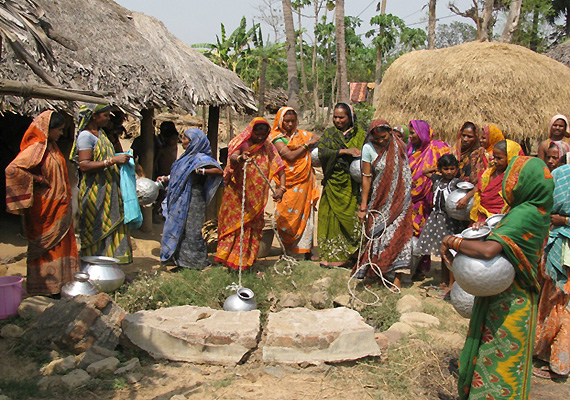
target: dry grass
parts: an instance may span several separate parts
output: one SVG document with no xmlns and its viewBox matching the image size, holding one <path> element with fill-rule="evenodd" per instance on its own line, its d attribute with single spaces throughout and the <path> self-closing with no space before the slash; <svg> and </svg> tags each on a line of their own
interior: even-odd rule
<svg viewBox="0 0 570 400">
<path fill-rule="evenodd" d="M 570 114 L 570 69 L 557 61 L 520 46 L 496 42 L 488 43 L 472 42 L 444 49 L 416 51 L 403 55 L 392 64 L 386 72 L 379 88 L 380 95 L 375 118 L 384 118 L 393 124 L 406 123 L 412 119 L 424 119 L 430 123 L 437 137 L 453 143 L 460 128 L 465 121 L 472 121 L 481 126 L 493 123 L 501 128 L 509 138 L 520 141 L 526 138 L 544 138 L 548 136 L 548 123 L 554 114 Z"/>
</svg>

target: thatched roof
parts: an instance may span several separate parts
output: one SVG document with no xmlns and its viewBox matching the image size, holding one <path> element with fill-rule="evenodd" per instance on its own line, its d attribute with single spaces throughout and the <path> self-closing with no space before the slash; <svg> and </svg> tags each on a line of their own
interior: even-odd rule
<svg viewBox="0 0 570 400">
<path fill-rule="evenodd" d="M 570 69 L 555 60 L 520 46 L 494 42 L 488 43 L 472 42 L 438 50 L 424 50 L 407 53 L 396 60 L 386 72 L 379 88 L 380 98 L 375 116 L 384 118 L 393 124 L 407 123 L 410 119 L 425 119 L 431 124 L 436 136 L 452 142 L 464 121 L 472 121 L 478 125 L 495 124 L 501 128 L 510 139 L 519 140 L 526 138 L 547 138 L 550 118 L 557 113 L 570 115 Z"/>
<path fill-rule="evenodd" d="M 170 33 L 160 21 L 141 13 L 132 12 L 109 0 L 35 0 L 47 11 L 43 19 L 48 24 L 47 31 L 57 63 L 51 71 L 46 64 L 41 63 L 62 87 L 112 92 L 111 100 L 119 105 L 135 110 L 152 107 L 180 107 L 189 111 L 199 104 L 219 106 L 228 105 L 238 109 L 255 109 L 253 91 L 233 73 L 214 64 L 201 54 L 183 43 Z M 24 64 L 16 59 L 12 50 L 3 45 L 0 63 L 0 77 L 22 81 L 40 82 L 39 78 Z M 6 96 L 1 99 L 0 109 L 16 111 L 25 114 L 32 114 L 49 107 L 65 109 L 70 103 Z"/>
<path fill-rule="evenodd" d="M 570 40 L 566 40 L 566 41 L 556 46 L 546 54 L 548 56 L 564 64 L 570 68 Z"/>
</svg>

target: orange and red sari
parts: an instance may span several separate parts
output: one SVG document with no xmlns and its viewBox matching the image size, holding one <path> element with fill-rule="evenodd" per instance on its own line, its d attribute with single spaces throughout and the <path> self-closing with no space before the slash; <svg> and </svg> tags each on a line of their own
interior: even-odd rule
<svg viewBox="0 0 570 400">
<path fill-rule="evenodd" d="M 275 204 L 276 211 L 275 216 L 277 229 L 281 239 L 287 250 L 293 253 L 310 253 L 313 241 L 313 211 L 319 198 L 319 189 L 317 185 L 314 171 L 311 162 L 310 152 L 307 150 L 304 154 L 295 160 L 290 162 L 283 160 L 286 166 L 285 171 L 287 189 L 281 202 Z M 270 141 L 274 143 L 281 140 L 291 151 L 297 150 L 312 139 L 313 134 L 295 127 L 293 135 L 288 137 L 282 127 L 283 117 L 287 111 L 295 109 L 288 107 L 281 107 L 277 113 L 270 136 Z M 279 185 L 278 177 L 273 177 Z"/>
<path fill-rule="evenodd" d="M 46 111 L 36 117 L 24 135 L 20 146 L 21 151 L 6 169 L 6 192 L 7 212 L 24 215 L 26 235 L 28 239 L 27 268 L 27 292 L 31 294 L 55 294 L 60 292 L 63 285 L 73 279 L 73 274 L 79 270 L 78 253 L 72 223 L 71 188 L 67 172 L 66 161 L 56 143 L 48 140 L 49 124 L 53 111 Z"/>
<path fill-rule="evenodd" d="M 242 162 L 236 167 L 229 161 L 224 171 L 224 182 L 225 186 L 221 206 L 218 217 L 218 245 L 215 259 L 233 269 L 249 269 L 256 260 L 264 225 L 264 217 L 263 213 L 268 199 L 269 186 L 252 161 L 258 165 L 261 171 L 269 181 L 283 168 L 284 164 L 273 144 L 269 140 L 263 142 L 247 149 L 251 160 L 246 166 L 245 171 Z M 228 148 L 228 159 L 241 148 L 250 137 L 256 124 L 269 124 L 264 118 L 256 117 L 242 133 L 230 141 Z M 244 171 L 245 173 L 245 192 L 244 213 L 242 222 L 242 195 L 244 191 Z M 240 237 L 242 223 L 243 225 L 243 238 Z M 243 240 L 241 254 L 240 258 L 240 244 Z"/>
</svg>

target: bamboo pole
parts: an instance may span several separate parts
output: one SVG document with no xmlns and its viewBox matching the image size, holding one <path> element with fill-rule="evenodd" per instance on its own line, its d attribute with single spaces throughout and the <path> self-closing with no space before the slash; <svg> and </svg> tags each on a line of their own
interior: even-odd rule
<svg viewBox="0 0 570 400">
<path fill-rule="evenodd" d="M 154 160 L 154 141 L 155 131 L 153 123 L 154 115 L 154 108 L 143 109 L 141 113 L 142 117 L 141 126 L 141 135 L 142 141 L 141 145 L 142 149 L 140 157 L 140 164 L 144 171 L 145 175 L 151 179 L 153 178 Z M 143 222 L 140 228 L 141 231 L 146 232 L 152 232 L 152 207 L 142 207 L 141 209 L 143 216 Z"/>
<path fill-rule="evenodd" d="M 109 104 L 110 102 L 96 93 L 90 94 L 77 93 L 66 89 L 33 84 L 4 79 L 0 79 L 0 94 L 9 95 L 57 100 L 62 100 L 79 101 L 100 104 Z"/>
</svg>

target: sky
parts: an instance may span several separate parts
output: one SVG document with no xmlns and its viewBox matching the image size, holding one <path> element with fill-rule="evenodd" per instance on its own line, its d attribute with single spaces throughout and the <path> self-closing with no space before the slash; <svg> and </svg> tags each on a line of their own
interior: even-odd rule
<svg viewBox="0 0 570 400">
<path fill-rule="evenodd" d="M 184 42 L 190 45 L 198 43 L 212 43 L 216 41 L 216 35 L 220 33 L 220 23 L 224 24 L 229 35 L 238 26 L 242 16 L 246 16 L 249 28 L 253 19 L 260 21 L 260 7 L 270 0 L 114 0 L 119 4 L 128 9 L 144 13 L 162 21 L 171 32 Z M 386 12 L 396 15 L 403 19 L 407 25 L 416 28 L 425 28 L 427 24 L 427 6 L 428 0 L 388 0 Z M 379 0 L 345 0 L 345 15 L 358 16 L 364 21 L 357 33 L 363 34 L 370 29 L 369 21 L 372 16 L 376 15 L 376 6 Z M 454 16 L 447 6 L 450 0 L 439 0 L 437 4 L 437 17 L 442 19 L 439 23 L 449 23 L 453 21 L 461 21 L 473 24 L 471 20 Z M 454 2 L 460 10 L 464 10 L 472 6 L 472 0 L 455 0 Z M 274 41 L 273 31 L 269 26 L 261 24 L 265 39 L 269 35 L 270 40 Z M 311 31 L 312 20 L 306 18 L 302 24 Z M 310 16 L 313 12 L 311 7 L 307 7 L 302 12 Z M 310 44 L 312 40 L 308 34 L 306 39 Z M 297 20 L 294 15 L 296 25 Z"/>
</svg>

